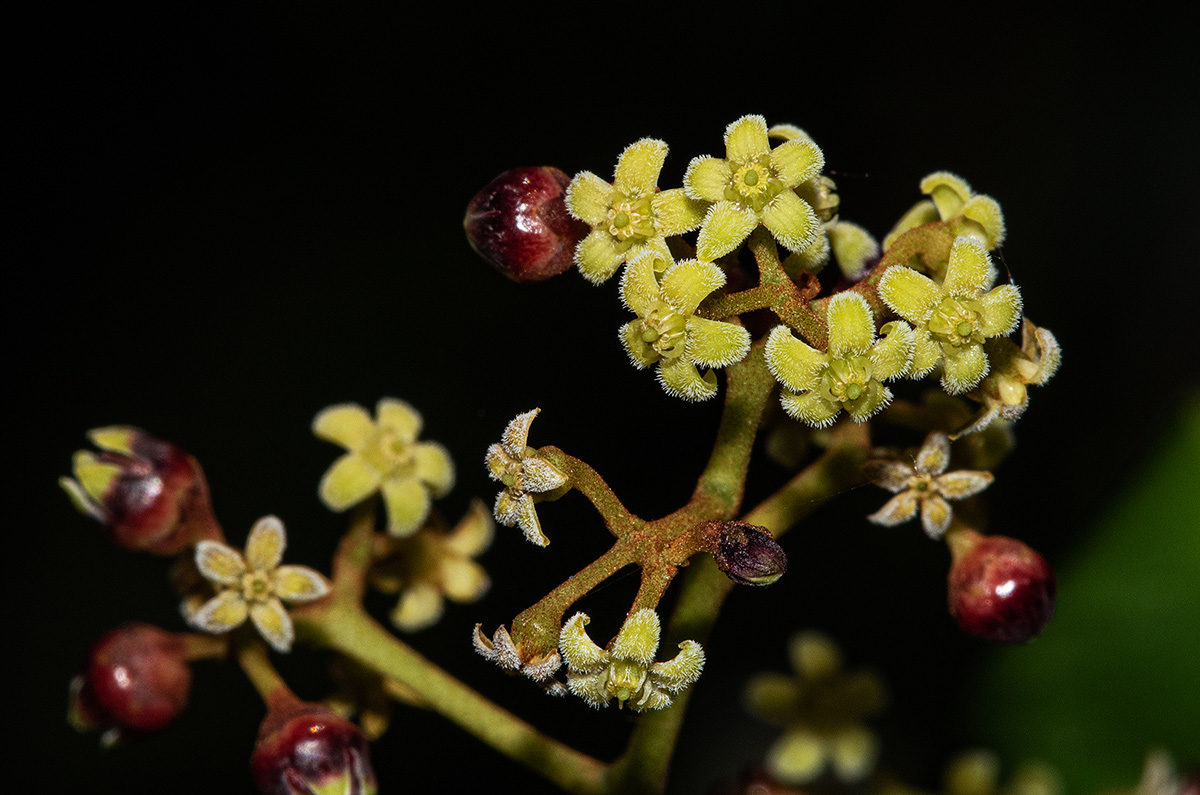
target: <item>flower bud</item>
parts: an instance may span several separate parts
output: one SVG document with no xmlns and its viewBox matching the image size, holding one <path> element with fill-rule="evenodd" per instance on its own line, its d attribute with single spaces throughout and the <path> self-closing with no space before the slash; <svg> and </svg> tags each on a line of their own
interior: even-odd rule
<svg viewBox="0 0 1200 795">
<path fill-rule="evenodd" d="M 104 730 L 103 744 L 110 745 L 132 735 L 156 732 L 166 727 L 181 713 L 187 703 L 192 677 L 184 638 L 147 624 L 127 623 L 100 638 L 91 649 L 83 672 L 72 680 L 68 720 L 79 731 Z"/>
<path fill-rule="evenodd" d="M 969 635 L 1005 643 L 1024 643 L 1037 636 L 1049 622 L 1054 612 L 1056 587 L 1054 572 L 1042 556 L 1021 541 L 1003 536 L 985 537 L 968 530 L 954 532 L 948 539 L 953 557 L 948 579 L 949 610 L 961 628 Z"/>
<path fill-rule="evenodd" d="M 106 526 L 114 543 L 124 548 L 168 556 L 177 554 L 204 539 L 221 540 L 222 533 L 212 513 L 207 484 L 198 462 L 175 445 L 155 438 L 136 428 L 125 426 L 114 426 L 90 431 L 88 437 L 102 452 L 78 451 L 73 458 L 74 479 L 63 477 L 59 482 L 77 508 Z"/>
<path fill-rule="evenodd" d="M 733 521 L 729 522 L 712 522 L 706 532 L 709 549 L 721 571 L 738 584 L 758 586 L 770 585 L 776 581 L 787 571 L 787 555 L 766 528 L 753 525 L 743 522 Z"/>
<path fill-rule="evenodd" d="M 561 273 L 572 265 L 575 247 L 590 230 L 586 225 L 570 216 L 563 197 L 571 179 L 555 167 L 528 167 L 509 170 L 498 176 L 478 193 L 468 204 L 464 225 L 469 242 L 474 251 L 500 272 L 514 281 L 524 283 L 541 281 Z"/>
<path fill-rule="evenodd" d="M 267 795 L 308 795 L 312 793 L 336 792 L 351 795 L 375 795 L 377 788 L 374 772 L 370 764 L 368 743 L 356 726 L 321 704 L 301 702 L 289 693 L 272 700 L 269 711 L 260 728 L 251 763 L 254 780 L 259 790 Z"/>
</svg>

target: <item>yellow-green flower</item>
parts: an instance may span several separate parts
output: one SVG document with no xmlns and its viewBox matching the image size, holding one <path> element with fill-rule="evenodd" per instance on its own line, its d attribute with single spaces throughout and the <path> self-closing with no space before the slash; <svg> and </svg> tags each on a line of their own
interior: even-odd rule
<svg viewBox="0 0 1200 795">
<path fill-rule="evenodd" d="M 911 462 L 895 460 L 876 460 L 867 462 L 863 470 L 871 481 L 895 494 L 880 510 L 867 517 L 869 521 L 885 526 L 893 526 L 909 521 L 920 511 L 922 524 L 927 535 L 934 539 L 941 538 L 949 527 L 952 519 L 952 509 L 947 500 L 959 500 L 979 493 L 994 481 L 991 472 L 966 470 L 946 472 L 950 461 L 950 441 L 946 434 L 939 432 L 929 433 L 924 443 Z"/>
<path fill-rule="evenodd" d="M 452 529 L 447 530 L 439 516 L 435 526 L 428 526 L 407 538 L 389 539 L 381 558 L 371 569 L 369 577 L 372 586 L 384 593 L 401 595 L 391 614 L 392 624 L 404 632 L 413 632 L 432 626 L 443 615 L 445 598 L 460 603 L 472 602 L 482 597 L 490 587 L 490 580 L 484 568 L 473 559 L 488 548 L 493 536 L 493 519 L 480 500 L 474 500 L 464 518 Z"/>
<path fill-rule="evenodd" d="M 1056 372 L 1061 362 L 1061 349 L 1054 335 L 1047 329 L 1035 326 L 1027 317 L 1022 323 L 1022 342 L 1020 348 L 1008 338 L 998 338 L 985 341 L 985 350 L 992 368 L 987 377 L 968 393 L 968 397 L 981 402 L 985 408 L 967 427 L 958 432 L 959 436 L 984 430 L 996 419 L 1012 422 L 1020 418 L 1028 406 L 1028 385 L 1044 385 Z"/>
<path fill-rule="evenodd" d="M 1006 232 L 1004 217 L 998 202 L 990 196 L 975 193 L 964 179 L 950 172 L 940 171 L 929 174 L 921 180 L 921 192 L 931 197 L 914 205 L 901 219 L 885 239 L 884 245 L 885 251 L 902 234 L 910 229 L 932 222 L 947 221 L 959 217 L 963 219 L 962 233 L 977 237 L 987 250 L 993 250 L 1003 242 Z"/>
<path fill-rule="evenodd" d="M 382 493 L 388 516 L 387 532 L 398 537 L 410 535 L 419 529 L 428 515 L 432 498 L 439 498 L 451 490 L 455 477 L 453 462 L 443 446 L 433 442 L 417 442 L 423 423 L 420 415 L 411 405 L 396 399 L 384 398 L 377 404 L 375 421 L 360 405 L 346 403 L 329 407 L 318 414 L 312 423 L 315 436 L 340 445 L 348 450 L 326 473 L 319 486 L 319 496 L 330 510 L 343 511 L 378 491 Z"/>
<path fill-rule="evenodd" d="M 768 752 L 766 762 L 771 774 L 787 784 L 806 784 L 815 780 L 829 767 L 841 781 L 848 783 L 862 781 L 873 770 L 878 754 L 878 743 L 862 720 L 882 707 L 884 697 L 883 685 L 877 676 L 869 671 L 843 672 L 840 652 L 830 639 L 819 633 L 805 632 L 792 637 L 788 650 L 795 676 L 769 673 L 756 675 L 747 686 L 745 699 L 748 710 L 763 720 L 785 727 L 785 731 Z"/>
<path fill-rule="evenodd" d="M 553 491 L 567 484 L 567 476 L 538 456 L 537 451 L 526 445 L 531 422 L 540 412 L 540 407 L 516 416 L 506 427 L 500 443 L 490 445 L 485 460 L 491 478 L 504 484 L 505 488 L 498 494 L 494 509 L 495 520 L 508 527 L 519 526 L 529 542 L 545 547 L 550 541 L 542 531 L 535 507 L 535 495 Z"/>
<path fill-rule="evenodd" d="M 991 282 L 993 270 L 989 254 L 975 237 L 960 236 L 954 242 L 941 285 L 905 265 L 889 268 L 878 285 L 879 295 L 890 308 L 914 325 L 915 335 L 911 376 L 918 378 L 930 372 L 941 362 L 943 368 L 941 385 L 949 394 L 959 394 L 972 388 L 982 380 L 990 368 L 984 345 L 986 339 L 1007 335 L 1017 326 L 1021 311 L 1021 297 L 1016 285 L 1006 284 L 983 292 Z"/>
<path fill-rule="evenodd" d="M 646 137 L 626 148 L 619 157 L 612 185 L 590 172 L 582 172 L 576 175 L 567 189 L 566 205 L 571 215 L 592 227 L 592 231 L 579 244 L 575 253 L 575 261 L 584 278 L 598 285 L 612 276 L 621 264 L 647 250 L 667 253 L 665 237 L 678 235 L 697 228 L 703 219 L 705 204 L 689 197 L 680 188 L 658 192 L 657 183 L 668 149 L 666 143 Z"/>
<path fill-rule="evenodd" d="M 657 363 L 659 381 L 669 394 L 691 401 L 705 400 L 717 394 L 717 379 L 712 369 L 702 377 L 697 367 L 720 368 L 738 362 L 747 354 L 750 344 L 749 333 L 738 324 L 695 316 L 696 308 L 705 297 L 725 284 L 725 273 L 713 263 L 690 260 L 674 263 L 668 254 L 647 251 L 628 264 L 622 279 L 622 299 L 638 317 L 621 328 L 620 337 L 634 365 L 641 370 Z M 661 284 L 655 275 L 662 271 Z"/>
<path fill-rule="evenodd" d="M 281 652 L 289 651 L 294 639 L 293 623 L 281 602 L 309 602 L 325 596 L 329 591 L 329 583 L 321 574 L 305 566 L 279 565 L 287 542 L 284 526 L 278 518 L 269 515 L 258 521 L 251 530 L 244 554 L 220 542 L 205 540 L 198 543 L 195 552 L 196 567 L 202 575 L 219 589 L 218 593 L 195 611 L 186 611 L 189 623 L 211 633 L 225 633 L 243 624 L 248 617 L 271 646 Z"/>
<path fill-rule="evenodd" d="M 698 679 L 706 658 L 701 645 L 689 639 L 679 644 L 680 652 L 671 661 L 655 662 L 660 636 L 660 621 L 655 611 L 645 608 L 630 615 L 608 649 L 599 648 L 588 636 L 585 627 L 591 620 L 585 613 L 577 613 L 561 629 L 559 648 L 568 666 L 568 688 L 595 708 L 606 706 L 614 696 L 621 708 L 628 702 L 632 710 L 661 709 L 672 705 L 672 695 L 681 691 Z"/>
<path fill-rule="evenodd" d="M 712 203 L 700 229 L 695 253 L 702 261 L 712 261 L 732 251 L 760 224 L 764 225 L 781 245 L 793 252 L 803 251 L 815 240 L 820 229 L 820 222 L 813 208 L 793 190 L 819 174 L 824 165 L 823 153 L 807 136 L 797 137 L 771 149 L 766 122 L 762 116 L 747 115 L 730 124 L 725 131 L 726 159 L 700 155 L 691 161 L 684 176 L 684 190 L 689 197 Z"/>
<path fill-rule="evenodd" d="M 765 354 L 768 367 L 777 380 L 787 388 L 781 392 L 781 404 L 790 416 L 818 428 L 830 425 L 844 408 L 856 422 L 862 422 L 890 403 L 893 394 L 882 382 L 906 374 L 912 357 L 913 331 L 905 322 L 894 321 L 884 325 L 881 339 L 876 339 L 873 315 L 864 298 L 854 292 L 843 292 L 832 297 L 827 305 L 828 345 L 825 352 L 816 350 L 794 336 L 786 326 L 777 326 L 768 337 Z"/>
</svg>

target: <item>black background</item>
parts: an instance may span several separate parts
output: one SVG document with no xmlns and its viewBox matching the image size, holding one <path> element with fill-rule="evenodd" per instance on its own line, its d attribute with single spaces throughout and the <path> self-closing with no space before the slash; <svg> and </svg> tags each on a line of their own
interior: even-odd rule
<svg viewBox="0 0 1200 795">
<path fill-rule="evenodd" d="M 316 481 L 338 452 L 307 431 L 313 414 L 330 403 L 402 396 L 423 410 L 427 437 L 446 442 L 459 465 L 459 484 L 443 506 L 457 516 L 475 494 L 492 500 L 481 454 L 515 413 L 540 405 L 531 443 L 556 444 L 595 465 L 638 514 L 657 517 L 686 499 L 720 412 L 718 403 L 683 405 L 628 365 L 614 332 L 626 317 L 612 284 L 593 289 L 572 273 L 542 285 L 518 287 L 487 269 L 465 245 L 460 218 L 471 194 L 507 167 L 549 164 L 608 176 L 623 146 L 646 135 L 672 145 L 661 186 L 677 185 L 691 156 L 720 153 L 723 126 L 746 112 L 803 126 L 823 148 L 842 197 L 842 215 L 881 235 L 918 198 L 917 181 L 930 170 L 951 169 L 1002 203 L 1010 231 L 1002 256 L 1023 291 L 1027 315 L 1058 334 L 1065 365 L 1018 425 L 1019 448 L 996 475 L 993 530 L 1029 540 L 1055 561 L 1065 558 L 1198 380 L 1191 321 L 1197 286 L 1194 42 L 1132 20 L 920 17 L 871 27 L 854 13 L 824 21 L 798 5 L 640 28 L 637 9 L 593 9 L 572 23 L 525 8 L 484 17 L 438 8 L 428 17 L 246 5 L 233 12 L 183 4 L 168 10 L 60 6 L 13 30 L 9 162 L 8 391 L 17 397 L 7 475 L 8 528 L 10 708 L 23 741 L 9 749 L 54 792 L 249 792 L 247 762 L 262 708 L 234 666 L 199 665 L 190 709 L 170 732 L 106 755 L 64 725 L 66 683 L 92 638 L 128 618 L 182 630 L 161 560 L 120 553 L 71 508 L 55 484 L 91 426 L 131 422 L 182 445 L 205 463 L 218 514 L 236 545 L 257 517 L 275 512 L 289 527 L 289 560 L 324 567 L 342 527 L 316 500 Z M 960 718 L 961 681 L 987 649 L 960 636 L 944 610 L 945 551 L 912 527 L 885 531 L 861 520 L 885 495 L 862 489 L 824 510 L 787 540 L 792 569 L 778 587 L 736 595 L 718 627 L 681 744 L 674 791 L 700 792 L 758 759 L 775 732 L 743 715 L 736 693 L 749 672 L 784 668 L 784 638 L 796 628 L 822 627 L 844 644 L 851 665 L 874 664 L 893 685 L 892 707 L 881 721 L 888 763 L 914 782 L 930 784 L 947 755 L 972 741 Z M 486 557 L 494 592 L 480 604 L 454 608 L 414 645 L 459 676 L 545 728 L 604 758 L 616 753 L 633 716 L 550 699 L 486 665 L 467 646 L 472 624 L 500 625 L 605 549 L 604 530 L 576 497 L 541 511 L 552 545 L 543 552 L 503 528 Z M 456 791 L 503 782 L 541 792 L 541 781 L 436 717 L 398 708 L 393 728 L 373 751 L 383 791 Z M 598 640 L 614 631 L 637 585 L 625 576 L 585 600 Z M 312 654 L 301 651 L 280 664 L 302 697 L 321 698 L 326 682 Z M 756 458 L 748 500 L 764 496 L 786 473 Z"/>
</svg>

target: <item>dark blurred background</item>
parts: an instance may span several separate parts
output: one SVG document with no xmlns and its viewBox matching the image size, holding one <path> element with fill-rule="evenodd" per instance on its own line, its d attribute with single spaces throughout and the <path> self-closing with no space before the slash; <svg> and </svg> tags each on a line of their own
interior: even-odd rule
<svg viewBox="0 0 1200 795">
<path fill-rule="evenodd" d="M 722 153 L 722 128 L 745 112 L 804 127 L 822 147 L 842 198 L 842 215 L 881 236 L 918 197 L 918 180 L 932 170 L 951 169 L 1002 203 L 1010 230 L 1002 258 L 1023 291 L 1027 315 L 1053 330 L 1064 347 L 1064 368 L 1047 388 L 1033 390 L 1016 449 L 992 486 L 994 531 L 1024 538 L 1057 563 L 1067 559 L 1200 381 L 1194 344 L 1197 113 L 1194 41 L 1129 19 L 931 18 L 870 27 L 860 18 L 822 21 L 794 6 L 643 31 L 628 29 L 637 14 L 568 27 L 524 8 L 477 17 L 451 6 L 426 17 L 254 4 L 223 10 L 188 4 L 162 9 L 62 5 L 11 31 L 8 272 L 8 388 L 16 397 L 14 457 L 6 469 L 10 506 L 10 657 L 24 743 L 15 750 L 55 793 L 249 792 L 247 763 L 262 706 L 233 665 L 200 664 L 190 709 L 170 732 L 109 754 L 65 726 L 66 683 L 93 638 L 125 619 L 183 629 L 161 561 L 119 552 L 70 507 L 55 483 L 92 426 L 129 422 L 178 443 L 202 460 L 229 540 L 239 545 L 258 516 L 277 513 L 289 527 L 289 560 L 325 567 L 344 523 L 318 503 L 315 484 L 339 451 L 309 434 L 312 415 L 331 403 L 401 396 L 424 412 L 427 437 L 445 442 L 459 465 L 458 487 L 442 504 L 453 518 L 477 495 L 492 500 L 482 452 L 515 413 L 540 405 L 531 443 L 558 445 L 597 467 L 638 514 L 657 517 L 686 500 L 719 416 L 719 403 L 683 405 L 629 366 L 614 333 L 626 317 L 613 283 L 594 289 L 572 272 L 542 285 L 515 286 L 486 267 L 467 247 L 460 224 L 467 200 L 495 175 L 513 166 L 548 165 L 609 176 L 621 148 L 644 135 L 664 138 L 672 148 L 660 186 L 677 185 L 691 156 Z M 756 761 L 776 732 L 743 714 L 737 689 L 752 671 L 785 668 L 785 637 L 796 628 L 823 628 L 844 645 L 851 666 L 874 665 L 893 686 L 892 706 L 880 721 L 887 764 L 915 783 L 933 787 L 946 756 L 976 741 L 960 707 L 969 673 L 988 649 L 961 636 L 944 610 L 945 551 L 912 526 L 887 531 L 862 520 L 886 495 L 862 488 L 823 510 L 787 539 L 792 569 L 777 587 L 735 595 L 718 627 L 682 740 L 674 792 L 702 792 Z M 541 512 L 552 546 L 539 551 L 503 528 L 483 561 L 494 577 L 493 594 L 412 639 L 427 656 L 537 724 L 604 758 L 618 752 L 633 715 L 590 711 L 578 700 L 552 701 L 475 657 L 467 642 L 473 623 L 502 624 L 606 548 L 606 532 L 575 496 Z M 541 793 L 541 781 L 436 717 L 398 707 L 393 728 L 373 750 L 384 791 L 462 791 L 499 782 Z M 585 601 L 599 639 L 616 628 L 637 583 L 624 576 Z M 327 685 L 321 659 L 301 649 L 280 664 L 302 696 L 318 699 Z M 755 460 L 749 500 L 764 496 L 787 475 L 764 458 Z"/>
</svg>

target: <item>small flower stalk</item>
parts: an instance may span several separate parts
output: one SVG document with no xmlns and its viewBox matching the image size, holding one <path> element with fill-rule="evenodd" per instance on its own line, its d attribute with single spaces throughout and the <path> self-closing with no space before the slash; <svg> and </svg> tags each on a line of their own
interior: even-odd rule
<svg viewBox="0 0 1200 795">
<path fill-rule="evenodd" d="M 318 414 L 313 423 L 313 432 L 319 438 L 338 444 L 347 450 L 324 475 L 319 487 L 320 498 L 330 510 L 342 512 L 376 493 L 381 493 L 387 512 L 389 534 L 400 537 L 411 535 L 421 527 L 429 513 L 432 499 L 443 497 L 452 489 L 455 478 L 454 465 L 446 449 L 437 442 L 417 442 L 423 423 L 421 415 L 407 402 L 385 397 L 377 403 L 375 420 L 359 405 L 346 403 L 329 407 Z"/>
<path fill-rule="evenodd" d="M 950 441 L 946 433 L 934 432 L 928 435 L 924 443 L 911 462 L 878 459 L 866 462 L 864 471 L 870 481 L 896 494 L 881 509 L 867 517 L 870 522 L 885 526 L 895 526 L 911 520 L 920 511 L 922 525 L 929 538 L 940 539 L 950 526 L 953 516 L 952 508 L 947 500 L 961 500 L 979 493 L 992 484 L 993 476 L 990 472 L 965 470 L 946 472 L 950 461 Z"/>
<path fill-rule="evenodd" d="M 342 795 L 377 795 L 378 786 L 371 763 L 368 743 L 358 728 L 323 705 L 301 702 L 289 693 L 277 695 L 270 700 L 268 713 L 260 727 L 251 762 L 251 771 L 258 790 L 265 795 L 311 795 L 327 793 Z"/>
<path fill-rule="evenodd" d="M 614 697 L 622 708 L 627 704 L 635 711 L 664 709 L 672 704 L 672 695 L 681 691 L 698 679 L 704 664 L 704 652 L 699 643 L 688 639 L 679 645 L 680 652 L 671 661 L 655 662 L 660 636 L 660 622 L 656 612 L 648 608 L 639 610 L 630 615 L 608 648 L 602 649 L 591 640 L 584 627 L 591 621 L 585 613 L 578 613 L 564 624 L 560 636 L 559 647 L 568 666 L 568 688 L 592 707 L 607 706 Z"/>
<path fill-rule="evenodd" d="M 195 564 L 201 574 L 217 588 L 217 595 L 186 617 L 192 625 L 211 633 L 219 634 L 231 631 L 249 619 L 264 639 L 279 652 L 289 652 L 294 640 L 294 627 L 282 602 L 305 603 L 320 599 L 330 592 L 330 584 L 321 574 L 305 566 L 280 565 L 287 541 L 284 526 L 277 517 L 269 516 L 258 521 L 251 530 L 244 554 L 222 543 L 209 541 L 202 542 L 196 547 Z"/>
<path fill-rule="evenodd" d="M 539 546 L 548 546 L 549 540 L 542 531 L 535 507 L 536 500 L 567 485 L 568 477 L 539 456 L 536 450 L 526 445 L 532 420 L 540 413 L 540 407 L 516 416 L 505 428 L 501 442 L 490 446 L 485 460 L 490 476 L 505 486 L 498 495 L 494 507 L 494 516 L 499 523 L 508 527 L 519 526 L 528 541 Z"/>
<path fill-rule="evenodd" d="M 775 378 L 786 387 L 781 396 L 781 404 L 789 415 L 812 427 L 820 428 L 830 426 L 844 409 L 855 422 L 864 422 L 891 402 L 892 393 L 883 382 L 907 374 L 913 354 L 913 330 L 901 320 L 884 324 L 882 338 L 876 339 L 873 315 L 865 299 L 855 293 L 844 292 L 831 297 L 827 309 L 829 341 L 826 351 L 818 351 L 795 337 L 785 325 L 776 326 L 768 338 L 765 354 L 767 364 Z"/>
<path fill-rule="evenodd" d="M 622 279 L 621 288 L 624 304 L 638 316 L 621 328 L 620 338 L 633 364 L 641 370 L 658 364 L 658 380 L 668 394 L 690 401 L 708 400 L 718 392 L 716 374 L 710 369 L 702 376 L 698 368 L 722 368 L 742 360 L 750 349 L 750 335 L 741 325 L 726 321 L 717 321 L 696 316 L 696 309 L 709 294 L 725 285 L 726 277 L 722 270 L 711 263 L 689 260 L 675 263 L 669 255 L 649 252 L 629 263 Z"/>
<path fill-rule="evenodd" d="M 78 510 L 106 526 L 112 541 L 122 548 L 166 556 L 177 555 L 202 540 L 221 540 L 222 532 L 213 514 L 207 484 L 198 462 L 178 447 L 131 426 L 111 426 L 88 431 L 88 438 L 102 451 L 98 454 L 87 450 L 78 451 L 73 458 L 74 478 L 60 478 L 59 483 Z"/>
</svg>

